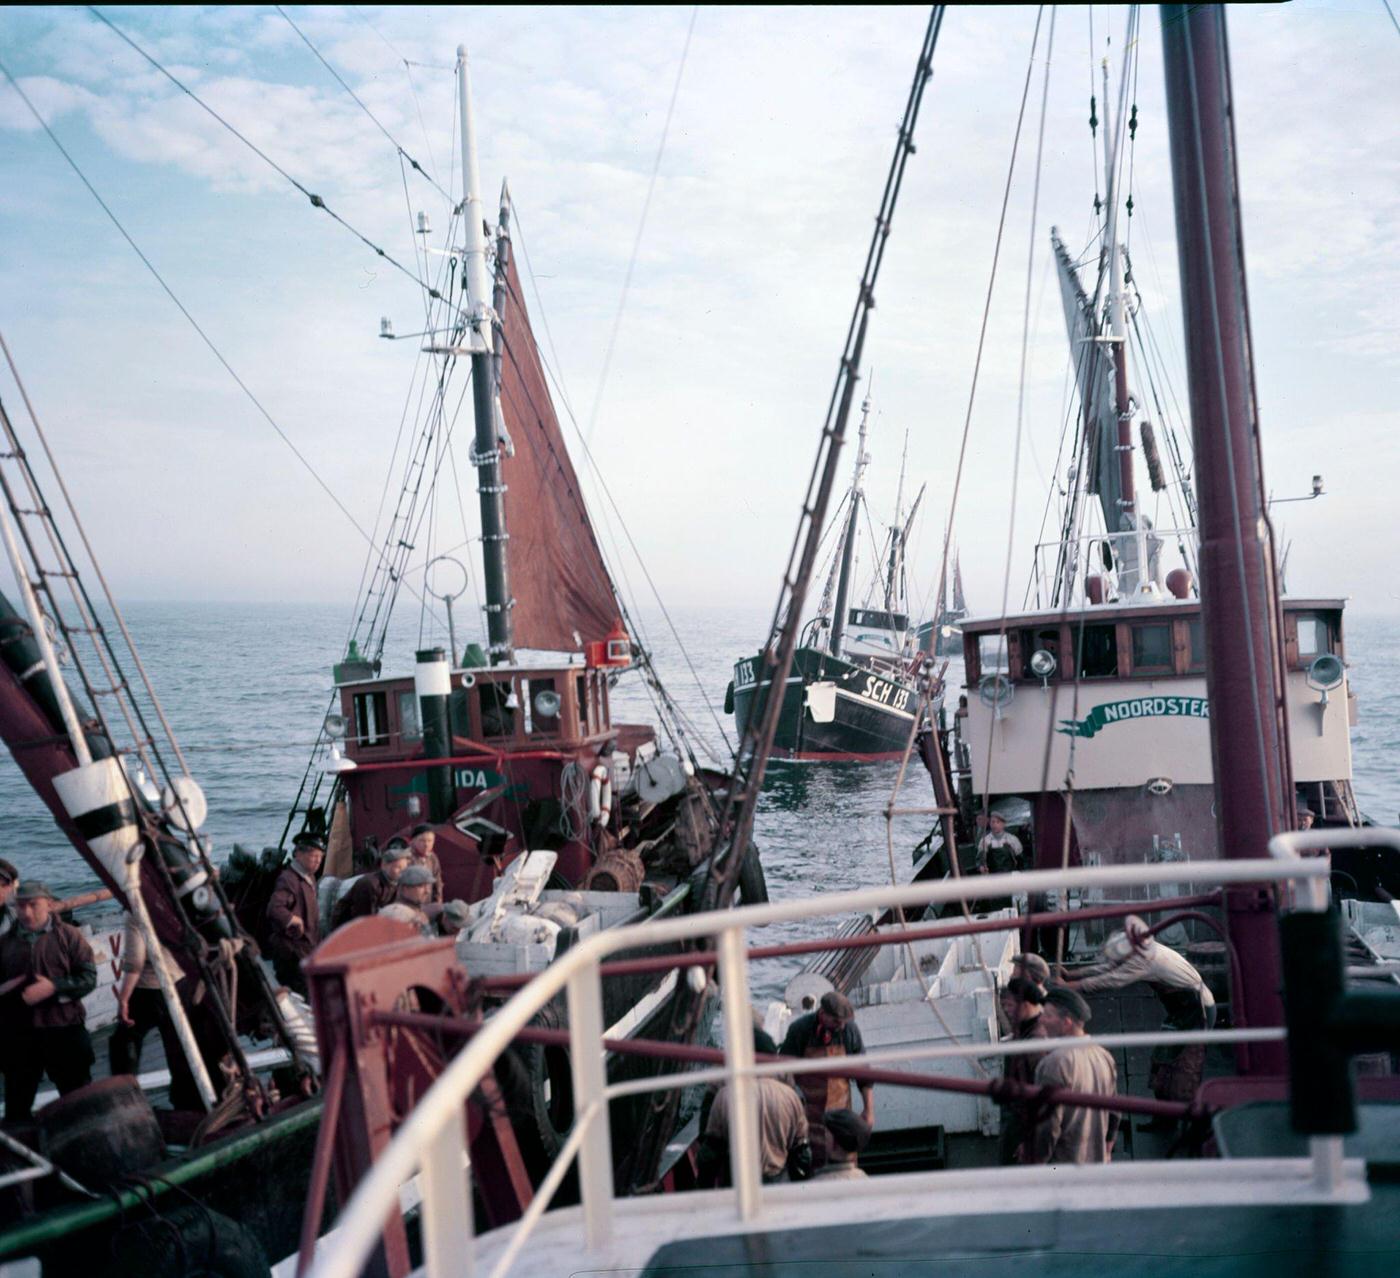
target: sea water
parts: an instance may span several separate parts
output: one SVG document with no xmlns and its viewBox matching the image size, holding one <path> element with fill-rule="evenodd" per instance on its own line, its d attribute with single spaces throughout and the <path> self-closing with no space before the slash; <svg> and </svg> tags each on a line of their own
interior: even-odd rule
<svg viewBox="0 0 1400 1278">
<path fill-rule="evenodd" d="M 280 840 L 320 725 L 331 706 L 331 666 L 342 657 L 350 620 L 347 609 L 318 605 L 177 603 L 133 603 L 123 609 L 129 627 L 192 772 L 210 800 L 207 833 L 221 862 L 236 841 L 256 851 Z M 783 764 L 770 766 L 754 828 L 772 899 L 853 889 L 907 879 L 915 847 L 930 831 L 928 817 L 884 817 L 899 774 L 898 764 Z M 725 766 L 734 723 L 722 710 L 733 661 L 758 650 L 771 617 L 756 610 L 671 609 L 675 634 L 661 616 L 644 616 L 643 637 L 701 761 Z M 1348 617 L 1347 656 L 1361 715 L 1352 735 L 1355 791 L 1363 811 L 1382 824 L 1396 823 L 1400 799 L 1400 618 Z M 95 886 L 95 877 L 67 843 L 7 752 L 0 753 L 0 854 L 15 862 L 26 877 L 43 878 L 61 895 Z M 440 620 L 431 623 L 414 600 L 396 615 L 385 650 L 385 673 L 412 674 L 414 649 L 447 641 Z M 656 723 L 651 695 L 639 671 L 623 673 L 613 693 L 613 719 Z M 932 800 L 928 777 L 915 757 L 895 806 L 927 807 Z M 782 929 L 784 938 L 830 932 L 836 919 Z M 759 988 L 772 989 L 793 962 L 758 977 Z M 948 670 L 952 688 L 961 682 L 960 662 Z M 477 636 L 461 630 L 458 646 Z"/>
</svg>

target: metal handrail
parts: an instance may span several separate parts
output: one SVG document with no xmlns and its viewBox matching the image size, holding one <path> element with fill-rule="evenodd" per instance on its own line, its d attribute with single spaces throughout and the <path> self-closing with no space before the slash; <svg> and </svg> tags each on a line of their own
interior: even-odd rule
<svg viewBox="0 0 1400 1278">
<path fill-rule="evenodd" d="M 1177 883 L 1181 877 L 1180 865 L 1097 866 L 977 877 L 977 882 L 952 879 L 835 893 L 800 901 L 757 905 L 601 932 L 571 949 L 495 1012 L 422 1097 L 341 1212 L 334 1240 L 316 1260 L 316 1278 L 353 1278 L 362 1270 L 386 1217 L 397 1208 L 399 1186 L 417 1171 L 423 1188 L 422 1229 L 427 1274 L 432 1276 L 472 1272 L 472 1204 L 464 1120 L 464 1104 L 518 1033 L 563 990 L 567 995 L 576 1114 L 588 1114 L 609 1096 L 604 1064 L 600 964 L 614 953 L 716 935 L 719 977 L 725 996 L 726 1065 L 722 1072 L 687 1073 L 687 1084 L 709 1077 L 723 1080 L 731 1089 L 731 1168 L 742 1219 L 752 1220 L 760 1211 L 756 1079 L 772 1069 L 755 1065 L 749 1023 L 746 946 L 747 929 L 827 915 L 953 903 L 972 898 L 1060 890 Z M 611 1232 L 613 1190 L 610 1128 L 606 1122 L 588 1122 L 575 1132 L 586 1246 L 593 1250 L 606 1244 Z M 1325 858 L 1306 860 L 1274 850 L 1274 859 L 1194 863 L 1191 881 L 1202 885 L 1277 882 L 1318 883 L 1325 902 L 1331 863 Z M 1322 849 L 1329 839 L 1361 832 L 1331 830 L 1283 837 Z M 1015 1044 L 977 1044 L 973 1054 L 984 1057 L 1015 1054 Z M 1374 830 L 1370 842 L 1385 841 L 1400 848 L 1400 832 L 1381 840 Z M 1143 1042 L 1173 1040 L 1173 1034 L 1141 1035 Z M 1217 1041 L 1233 1032 L 1211 1031 Z"/>
</svg>

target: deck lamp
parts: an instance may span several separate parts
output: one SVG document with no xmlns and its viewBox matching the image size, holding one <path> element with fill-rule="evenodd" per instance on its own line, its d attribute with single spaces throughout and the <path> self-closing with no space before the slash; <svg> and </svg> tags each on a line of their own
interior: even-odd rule
<svg viewBox="0 0 1400 1278">
<path fill-rule="evenodd" d="M 1308 668 L 1306 675 L 1308 686 L 1320 692 L 1320 698 L 1316 705 L 1318 724 L 1318 736 L 1323 735 L 1326 712 L 1329 700 L 1329 692 L 1340 686 L 1343 680 L 1345 668 L 1341 659 L 1332 653 L 1322 653 L 1313 659 Z"/>
<path fill-rule="evenodd" d="M 1055 673 L 1057 666 L 1057 661 L 1053 654 L 1046 649 L 1038 649 L 1031 656 L 1029 662 L 1029 668 L 1034 675 L 1042 680 L 1042 687 L 1048 687 L 1048 681 Z"/>
</svg>

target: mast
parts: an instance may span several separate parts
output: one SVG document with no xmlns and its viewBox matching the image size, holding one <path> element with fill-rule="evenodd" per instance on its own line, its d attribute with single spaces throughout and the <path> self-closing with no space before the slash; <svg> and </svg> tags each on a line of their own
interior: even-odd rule
<svg viewBox="0 0 1400 1278">
<path fill-rule="evenodd" d="M 513 654 L 510 592 L 506 552 L 507 539 L 496 415 L 492 352 L 493 344 L 486 234 L 471 103 L 469 63 L 465 46 L 458 46 L 457 54 L 463 178 L 464 182 L 463 219 L 465 238 L 463 273 L 467 288 L 470 331 L 465 349 L 471 353 L 475 438 L 472 460 L 477 469 L 489 654 L 492 664 L 509 663 Z"/>
<path fill-rule="evenodd" d="M 1199 488 L 1200 575 L 1219 844 L 1225 858 L 1264 858 L 1271 834 L 1288 828 L 1286 801 L 1292 800 L 1280 729 L 1280 689 L 1275 668 L 1277 584 L 1271 544 L 1266 540 L 1235 157 L 1231 85 L 1223 7 L 1164 5 L 1161 14 L 1192 429 Z M 1230 892 L 1227 913 L 1230 938 L 1238 953 L 1243 987 L 1238 996 L 1246 1024 L 1257 1027 L 1284 1023 L 1279 990 L 1280 956 L 1271 900 L 1263 892 Z M 1286 1056 L 1282 1044 L 1254 1047 L 1241 1067 L 1251 1072 L 1283 1073 Z"/>
<path fill-rule="evenodd" d="M 862 497 L 864 471 L 868 460 L 866 445 L 871 400 L 867 397 L 862 404 L 862 415 L 859 427 L 858 439 L 847 529 L 842 550 L 841 566 L 829 642 L 829 652 L 838 659 L 846 625 L 850 580 L 852 573 L 858 518 Z"/>
<path fill-rule="evenodd" d="M 894 612 L 902 593 L 900 586 L 903 574 L 904 522 L 902 510 L 903 492 L 906 474 L 909 433 L 906 429 L 899 476 L 894 520 L 892 524 L 885 593 L 885 608 L 887 612 Z"/>
</svg>

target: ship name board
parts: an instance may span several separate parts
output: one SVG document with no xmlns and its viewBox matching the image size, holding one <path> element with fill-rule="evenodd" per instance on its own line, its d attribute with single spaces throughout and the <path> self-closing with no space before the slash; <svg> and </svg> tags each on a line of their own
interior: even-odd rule
<svg viewBox="0 0 1400 1278">
<path fill-rule="evenodd" d="M 1207 698 L 1199 697 L 1148 696 L 1107 703 L 1094 707 L 1086 717 L 1080 720 L 1062 719 L 1057 732 L 1072 736 L 1091 738 L 1109 724 L 1129 720 L 1153 717 L 1180 717 L 1209 719 L 1209 703 Z"/>
<path fill-rule="evenodd" d="M 906 708 L 911 695 L 908 689 L 898 688 L 893 684 L 872 675 L 866 675 L 865 685 L 860 694 L 863 698 L 882 705 L 890 705 L 893 709 L 902 711 Z"/>
</svg>

